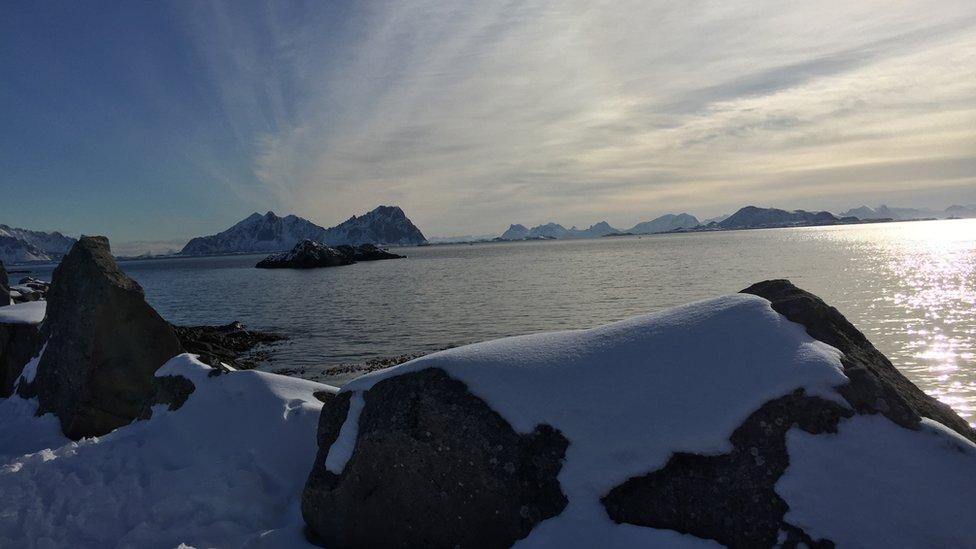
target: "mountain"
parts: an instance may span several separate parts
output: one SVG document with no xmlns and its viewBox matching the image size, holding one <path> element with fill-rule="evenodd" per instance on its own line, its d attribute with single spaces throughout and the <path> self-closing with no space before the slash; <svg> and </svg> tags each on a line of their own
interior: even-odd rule
<svg viewBox="0 0 976 549">
<path fill-rule="evenodd" d="M 59 232 L 51 232 L 35 231 L 7 226 L 0 223 L 0 260 L 7 264 L 34 262 L 48 262 L 60 259 L 71 247 L 75 243 L 76 239 L 66 236 Z"/>
<path fill-rule="evenodd" d="M 730 214 L 724 214 L 706 219 L 700 221 L 700 225 L 707 225 L 711 223 L 719 223 L 730 217 Z"/>
<path fill-rule="evenodd" d="M 976 205 L 953 205 L 945 209 L 945 217 L 972 218 L 976 217 Z"/>
<path fill-rule="evenodd" d="M 332 246 L 342 244 L 356 245 L 369 243 L 402 246 L 409 246 L 424 243 L 428 240 L 423 234 L 407 217 L 400 207 L 392 206 L 379 206 L 373 210 L 359 217 L 355 216 L 340 224 L 325 231 L 325 235 L 320 242 Z"/>
<path fill-rule="evenodd" d="M 841 213 L 840 216 L 848 216 L 855 217 L 866 220 L 871 219 L 883 219 L 906 220 L 941 217 L 946 217 L 952 214 L 924 209 L 909 208 L 901 207 L 891 207 L 883 204 L 873 208 L 864 205 Z"/>
<path fill-rule="evenodd" d="M 0 236 L 0 261 L 7 265 L 35 262 L 49 262 L 53 260 L 51 256 L 42 250 L 22 240 L 8 236 Z"/>
<path fill-rule="evenodd" d="M 299 242 L 308 239 L 330 246 L 342 244 L 357 244 L 413 245 L 425 242 L 424 236 L 398 206 L 380 206 L 361 216 L 354 216 L 339 225 L 327 229 L 295 215 L 280 217 L 270 211 L 263 215 L 255 213 L 226 230 L 214 235 L 192 238 L 179 253 L 183 255 L 204 255 L 234 253 L 257 253 L 281 251 L 291 249 Z"/>
<path fill-rule="evenodd" d="M 522 240 L 529 237 L 529 229 L 523 225 L 519 224 L 512 224 L 506 231 L 499 236 L 499 239 L 504 240 Z"/>
<path fill-rule="evenodd" d="M 827 211 L 811 212 L 803 210 L 788 211 L 774 208 L 761 208 L 753 206 L 747 206 L 742 208 L 728 218 L 718 223 L 718 227 L 724 229 L 779 227 L 803 225 L 818 225 L 835 223 L 842 220 Z"/>
<path fill-rule="evenodd" d="M 645 234 L 669 232 L 678 229 L 683 229 L 697 227 L 700 223 L 696 217 L 686 213 L 680 214 L 667 214 L 646 222 L 639 223 L 625 232 L 636 234 Z"/>
<path fill-rule="evenodd" d="M 584 229 L 579 229 L 574 226 L 568 229 L 559 224 L 551 222 L 543 225 L 539 225 L 529 229 L 520 224 L 513 224 L 500 236 L 499 240 L 551 239 L 573 239 L 596 238 L 611 234 L 621 232 L 603 221 Z"/>
</svg>

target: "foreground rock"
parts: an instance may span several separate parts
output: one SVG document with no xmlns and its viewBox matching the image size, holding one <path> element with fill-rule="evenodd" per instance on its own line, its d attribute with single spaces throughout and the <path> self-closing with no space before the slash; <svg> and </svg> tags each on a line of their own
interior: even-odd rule
<svg viewBox="0 0 976 549">
<path fill-rule="evenodd" d="M 527 434 L 518 434 L 500 415 L 441 370 L 432 369 L 405 375 L 376 385 L 369 393 L 370 404 L 359 418 L 360 435 L 356 451 L 339 476 L 325 467 L 314 468 L 303 495 L 303 512 L 307 522 L 327 547 L 443 547 L 504 547 L 526 536 L 537 523 L 560 513 L 568 503 L 557 479 L 568 442 L 558 431 L 544 425 Z M 328 448 L 334 443 L 350 406 L 350 393 L 345 393 L 325 410 L 320 423 L 319 448 Z"/>
<path fill-rule="evenodd" d="M 103 435 L 134 420 L 149 417 L 153 404 L 166 403 L 177 407 L 193 388 L 185 378 L 169 377 L 156 378 L 154 374 L 167 360 L 183 351 L 171 325 L 161 318 L 145 301 L 142 288 L 119 269 L 110 252 L 108 241 L 105 237 L 81 237 L 54 271 L 47 306 L 47 316 L 40 332 L 45 345 L 34 379 L 29 379 L 17 390 L 24 396 L 37 396 L 41 412 L 51 412 L 58 417 L 64 434 L 73 439 Z"/>
<path fill-rule="evenodd" d="M 249 330 L 239 322 L 233 322 L 229 324 L 218 326 L 172 326 L 181 345 L 186 352 L 196 354 L 202 362 L 216 368 L 226 365 L 239 369 L 250 369 L 269 359 L 269 354 L 254 350 L 258 347 L 275 343 L 288 339 L 278 334 Z"/>
<path fill-rule="evenodd" d="M 371 244 L 364 244 L 357 247 L 342 245 L 334 247 L 326 246 L 311 240 L 303 240 L 290 251 L 270 255 L 257 264 L 256 268 L 282 268 L 305 269 L 349 265 L 359 261 L 367 261 L 402 258 L 403 257 L 378 248 Z"/>
<path fill-rule="evenodd" d="M 587 546 L 600 547 L 664 546 L 704 539 L 735 547 L 810 546 L 966 545 L 972 541 L 966 517 L 976 514 L 976 434 L 961 418 L 910 383 L 835 310 L 783 280 L 751 286 L 748 293 L 702 302 L 589 330 L 510 338 L 442 351 L 351 382 L 324 406 L 318 433 L 319 452 L 303 493 L 302 508 L 310 537 L 330 547 L 383 546 L 509 546 L 519 540 L 529 547 Z"/>
<path fill-rule="evenodd" d="M 5 398 L 12 394 L 16 382 L 29 360 L 35 356 L 40 349 L 40 331 L 39 326 L 44 316 L 44 302 L 11 305 L 0 308 L 0 398 Z"/>
</svg>

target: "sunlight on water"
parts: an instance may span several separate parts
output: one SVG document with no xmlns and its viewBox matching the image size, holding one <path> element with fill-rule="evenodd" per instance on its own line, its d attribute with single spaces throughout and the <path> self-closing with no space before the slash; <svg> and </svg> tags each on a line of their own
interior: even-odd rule
<svg viewBox="0 0 976 549">
<path fill-rule="evenodd" d="M 901 223 L 873 226 L 870 231 L 837 233 L 838 238 L 868 244 L 863 250 L 873 257 L 883 259 L 877 266 L 881 297 L 875 298 L 878 314 L 894 321 L 883 323 L 887 338 L 901 334 L 901 348 L 886 351 L 890 358 L 901 370 L 930 394 L 950 405 L 970 422 L 976 421 L 976 320 L 976 221 L 965 220 L 924 223 Z M 899 309 L 901 313 L 886 313 L 887 308 Z"/>
</svg>

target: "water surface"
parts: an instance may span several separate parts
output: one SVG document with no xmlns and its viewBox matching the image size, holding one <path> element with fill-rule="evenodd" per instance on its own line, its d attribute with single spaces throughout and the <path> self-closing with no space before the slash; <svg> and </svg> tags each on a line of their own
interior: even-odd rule
<svg viewBox="0 0 976 549">
<path fill-rule="evenodd" d="M 409 353 L 418 353 L 504 336 L 559 329 L 584 328 L 675 305 L 737 291 L 759 280 L 786 277 L 837 307 L 916 384 L 952 406 L 970 421 L 976 421 L 976 219 L 663 235 L 588 240 L 485 244 L 400 249 L 407 259 L 314 270 L 260 270 L 252 267 L 261 256 L 245 256 L 122 262 L 123 269 L 143 285 L 152 304 L 170 321 L 187 324 L 214 324 L 239 319 L 253 328 L 280 331 L 293 339 L 279 348 L 269 369 L 304 368 L 310 375 L 339 364 Z"/>
</svg>

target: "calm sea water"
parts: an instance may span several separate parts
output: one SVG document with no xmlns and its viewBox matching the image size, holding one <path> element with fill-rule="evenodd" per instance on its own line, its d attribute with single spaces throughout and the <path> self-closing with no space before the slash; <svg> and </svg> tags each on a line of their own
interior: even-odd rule
<svg viewBox="0 0 976 549">
<path fill-rule="evenodd" d="M 288 333 L 293 340 L 279 347 L 268 369 L 303 368 L 312 375 L 334 365 L 402 354 L 425 352 L 491 338 L 542 331 L 589 327 L 687 302 L 734 292 L 762 279 L 786 278 L 826 299 L 861 329 L 906 375 L 926 391 L 948 403 L 971 422 L 976 421 L 976 219 L 849 226 L 662 235 L 589 240 L 486 244 L 401 249 L 408 259 L 315 270 L 260 270 L 252 267 L 261 256 L 247 256 L 123 262 L 123 269 L 143 285 L 150 302 L 170 321 L 185 324 L 212 324 L 240 320 L 254 328 Z"/>
</svg>

